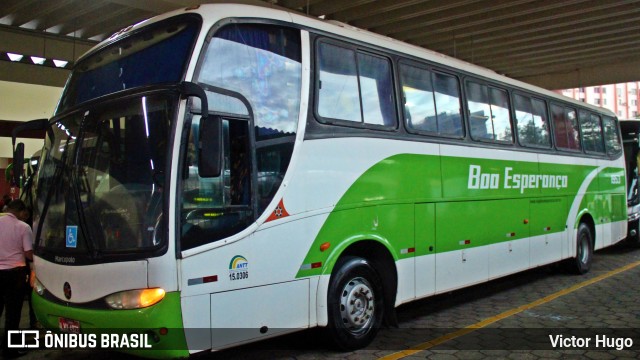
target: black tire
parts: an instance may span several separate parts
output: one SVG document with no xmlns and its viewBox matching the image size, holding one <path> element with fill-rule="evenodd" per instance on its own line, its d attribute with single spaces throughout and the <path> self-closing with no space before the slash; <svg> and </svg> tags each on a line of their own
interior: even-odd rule
<svg viewBox="0 0 640 360">
<path fill-rule="evenodd" d="M 328 292 L 328 325 L 326 330 L 330 338 L 339 350 L 350 351 L 365 347 L 373 341 L 380 327 L 383 318 L 384 306 L 382 285 L 378 274 L 368 261 L 359 257 L 347 256 L 338 260 L 332 274 Z"/>
<path fill-rule="evenodd" d="M 590 269 L 593 256 L 593 236 L 591 230 L 588 225 L 584 223 L 580 223 L 577 234 L 576 253 L 576 257 L 571 260 L 571 270 L 577 274 L 586 274 Z"/>
<path fill-rule="evenodd" d="M 631 247 L 636 248 L 640 247 L 640 228 L 638 225 L 638 220 L 636 220 L 628 224 L 630 230 L 631 229 L 635 229 L 635 235 L 633 235 L 633 236 L 629 234 L 626 240 L 628 245 Z"/>
</svg>

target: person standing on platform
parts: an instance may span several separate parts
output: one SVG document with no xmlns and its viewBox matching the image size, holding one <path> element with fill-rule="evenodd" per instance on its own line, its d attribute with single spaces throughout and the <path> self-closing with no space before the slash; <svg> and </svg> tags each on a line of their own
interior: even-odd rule
<svg viewBox="0 0 640 360">
<path fill-rule="evenodd" d="M 8 348 L 8 342 L 7 331 L 12 330 L 19 330 L 22 307 L 24 300 L 24 293 L 26 266 L 26 260 L 33 260 L 32 239 L 32 229 L 22 220 L 29 216 L 28 208 L 22 200 L 13 200 L 7 206 L 6 210 L 7 214 L 0 217 L 0 298 L 4 301 L 5 315 L 5 329 L 2 346 L 2 352 L 5 358 L 12 358 L 21 355 L 17 350 Z"/>
<path fill-rule="evenodd" d="M 5 194 L 2 199 L 2 204 L 0 207 L 0 212 L 4 212 L 4 210 L 12 200 L 11 196 L 9 194 Z"/>
</svg>

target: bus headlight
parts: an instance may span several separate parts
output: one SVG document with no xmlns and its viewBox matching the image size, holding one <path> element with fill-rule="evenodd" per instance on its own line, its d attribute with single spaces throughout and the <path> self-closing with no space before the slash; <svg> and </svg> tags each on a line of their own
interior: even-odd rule
<svg viewBox="0 0 640 360">
<path fill-rule="evenodd" d="M 165 295 L 165 291 L 160 288 L 153 288 L 151 289 L 141 289 L 124 291 L 112 294 L 105 298 L 106 302 L 111 308 L 118 309 L 133 309 L 142 308 L 154 305 L 163 299 Z"/>
<path fill-rule="evenodd" d="M 36 277 L 35 279 L 33 288 L 38 295 L 42 296 L 44 293 L 46 289 L 40 281 Z"/>
</svg>

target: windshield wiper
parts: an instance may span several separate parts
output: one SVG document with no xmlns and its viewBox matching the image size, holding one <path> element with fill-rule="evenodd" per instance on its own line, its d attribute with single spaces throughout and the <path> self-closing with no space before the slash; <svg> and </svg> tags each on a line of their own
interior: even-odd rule
<svg viewBox="0 0 640 360">
<path fill-rule="evenodd" d="M 77 174 L 77 170 L 71 169 L 70 179 L 71 184 L 70 187 L 72 191 L 74 198 L 77 212 L 78 216 L 78 220 L 87 248 L 92 259 L 96 259 L 99 255 L 95 248 L 94 244 L 90 236 L 90 230 L 88 226 L 82 203 L 79 186 L 80 182 L 79 176 Z M 76 165 L 76 169 L 80 167 L 77 163 Z"/>
<path fill-rule="evenodd" d="M 65 169 L 68 151 L 68 147 L 69 141 L 67 141 L 59 163 L 55 164 L 56 167 L 48 188 L 48 193 L 47 191 L 46 198 L 42 210 L 40 214 L 39 223 L 35 239 L 36 244 L 38 246 L 43 226 L 41 226 L 42 222 L 46 219 L 47 214 L 53 194 L 56 190 L 60 182 Z M 51 154 L 47 154 L 41 166 L 43 167 L 46 165 L 45 161 L 50 161 L 55 162 L 55 159 L 50 159 Z M 54 150 L 53 140 L 52 142 L 52 146 L 49 152 L 55 151 Z"/>
</svg>

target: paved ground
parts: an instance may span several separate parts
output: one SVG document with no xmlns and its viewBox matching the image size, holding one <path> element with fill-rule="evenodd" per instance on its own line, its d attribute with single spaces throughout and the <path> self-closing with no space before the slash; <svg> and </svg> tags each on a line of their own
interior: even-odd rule
<svg viewBox="0 0 640 360">
<path fill-rule="evenodd" d="M 640 250 L 620 245 L 596 253 L 591 272 L 583 276 L 570 275 L 559 266 L 548 266 L 406 305 L 397 310 L 401 328 L 382 329 L 374 343 L 366 349 L 349 353 L 344 353 L 328 350 L 319 330 L 311 330 L 216 353 L 202 355 L 199 359 L 368 359 L 387 358 L 426 359 L 575 359 L 640 359 L 640 304 L 637 299 L 640 292 Z M 40 350 L 29 353 L 21 359 L 86 359 L 99 360 L 125 356 L 117 353 L 79 350 L 66 351 Z M 571 336 L 577 339 L 591 339 L 588 347 L 572 349 Z M 560 350 L 552 348 L 552 340 L 565 339 L 567 347 Z M 626 338 L 633 342 L 632 348 L 622 348 L 627 344 L 620 343 Z M 609 343 L 595 342 L 607 338 Z"/>
</svg>

